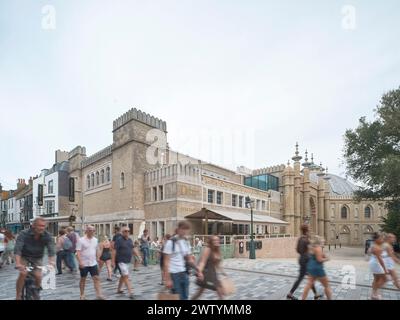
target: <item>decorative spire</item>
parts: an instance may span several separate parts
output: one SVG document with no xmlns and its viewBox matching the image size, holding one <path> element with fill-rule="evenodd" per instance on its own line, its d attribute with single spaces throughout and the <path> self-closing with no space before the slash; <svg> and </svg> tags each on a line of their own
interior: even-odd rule
<svg viewBox="0 0 400 320">
<path fill-rule="evenodd" d="M 314 164 L 314 160 L 313 153 L 311 153 L 311 163 Z"/>
<path fill-rule="evenodd" d="M 298 146 L 299 147 L 298 142 L 297 141 L 295 147 L 296 148 L 295 155 L 296 156 L 292 157 L 292 160 L 296 162 L 299 162 L 302 158 L 299 154 Z"/>
<path fill-rule="evenodd" d="M 327 180 L 331 179 L 329 175 L 328 174 L 328 167 L 326 167 L 325 172 L 325 174 L 324 179 Z"/>
<path fill-rule="evenodd" d="M 304 166 L 302 167 L 308 167 L 306 168 L 310 167 L 311 163 L 309 162 L 308 161 L 308 152 L 306 148 L 305 155 L 305 161 L 302 165 Z"/>
<path fill-rule="evenodd" d="M 321 177 L 325 175 L 324 171 L 326 170 L 322 167 L 322 162 L 320 162 L 319 171 L 317 174 L 317 176 Z"/>
</svg>

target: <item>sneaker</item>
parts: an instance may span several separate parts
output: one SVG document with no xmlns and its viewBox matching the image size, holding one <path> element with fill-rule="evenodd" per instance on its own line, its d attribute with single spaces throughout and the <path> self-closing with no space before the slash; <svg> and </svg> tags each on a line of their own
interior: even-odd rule
<svg viewBox="0 0 400 320">
<path fill-rule="evenodd" d="M 135 300 L 135 298 L 133 294 L 130 294 L 129 297 L 130 300 Z"/>
<path fill-rule="evenodd" d="M 285 297 L 289 300 L 297 300 L 299 299 L 294 296 L 289 294 Z"/>
<path fill-rule="evenodd" d="M 108 300 L 103 296 L 99 296 L 98 295 L 97 300 Z"/>
<path fill-rule="evenodd" d="M 117 290 L 117 294 L 124 294 L 124 291 L 123 290 L 119 290 L 118 292 Z"/>
<path fill-rule="evenodd" d="M 321 300 L 319 299 L 323 298 L 323 296 L 321 293 L 320 295 L 316 295 L 314 296 L 314 300 Z"/>
<path fill-rule="evenodd" d="M 106 282 L 107 281 L 111 282 L 114 281 L 110 278 L 107 278 Z"/>
</svg>

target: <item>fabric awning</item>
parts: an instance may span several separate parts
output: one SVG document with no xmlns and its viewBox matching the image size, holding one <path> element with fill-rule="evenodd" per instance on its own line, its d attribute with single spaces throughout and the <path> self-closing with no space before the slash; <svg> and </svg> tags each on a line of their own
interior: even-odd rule
<svg viewBox="0 0 400 320">
<path fill-rule="evenodd" d="M 196 212 L 185 217 L 185 218 L 190 219 L 200 219 L 219 220 L 223 220 L 235 222 L 251 222 L 251 213 L 238 212 L 222 210 L 211 210 L 203 207 L 200 211 Z M 253 214 L 253 222 L 260 224 L 288 225 L 289 223 L 285 221 L 269 216 L 265 215 Z"/>
</svg>

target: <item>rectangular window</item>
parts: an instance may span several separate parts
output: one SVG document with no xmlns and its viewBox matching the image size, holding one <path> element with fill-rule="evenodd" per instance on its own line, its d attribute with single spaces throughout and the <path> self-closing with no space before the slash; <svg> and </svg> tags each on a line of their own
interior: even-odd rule
<svg viewBox="0 0 400 320">
<path fill-rule="evenodd" d="M 256 210 L 261 210 L 261 202 L 262 201 L 258 200 L 256 202 Z"/>
<path fill-rule="evenodd" d="M 235 195 L 232 195 L 232 206 L 237 206 L 237 197 L 239 196 Z"/>
<path fill-rule="evenodd" d="M 217 204 L 222 204 L 223 198 L 223 192 L 218 191 L 217 194 Z"/>
<path fill-rule="evenodd" d="M 159 192 L 160 200 L 161 202 L 164 198 L 163 190 L 163 186 L 159 186 Z"/>
<path fill-rule="evenodd" d="M 46 213 L 47 214 L 53 214 L 55 211 L 55 201 L 53 200 L 47 200 L 49 201 L 45 201 Z"/>
<path fill-rule="evenodd" d="M 48 183 L 48 194 L 53 194 L 53 190 L 54 192 L 53 187 L 53 180 L 50 180 Z"/>
<path fill-rule="evenodd" d="M 233 235 L 237 235 L 238 233 L 238 225 L 237 224 L 233 224 L 232 227 L 232 233 Z"/>
<path fill-rule="evenodd" d="M 157 187 L 153 187 L 153 201 L 157 201 Z"/>
<path fill-rule="evenodd" d="M 243 196 L 239 196 L 239 207 L 242 208 L 243 208 Z"/>
<path fill-rule="evenodd" d="M 263 200 L 262 203 L 262 210 L 265 211 L 266 209 L 266 201 Z"/>
<path fill-rule="evenodd" d="M 208 190 L 208 203 L 214 203 L 214 199 L 215 191 L 213 190 Z"/>
</svg>

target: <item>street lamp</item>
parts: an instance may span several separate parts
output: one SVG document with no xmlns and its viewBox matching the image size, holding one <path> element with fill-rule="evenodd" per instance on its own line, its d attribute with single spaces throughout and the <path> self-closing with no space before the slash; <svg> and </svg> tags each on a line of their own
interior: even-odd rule
<svg viewBox="0 0 400 320">
<path fill-rule="evenodd" d="M 253 225 L 253 208 L 254 200 L 251 200 L 249 196 L 247 196 L 245 200 L 246 206 L 247 208 L 251 209 L 251 215 L 250 238 L 250 248 L 249 246 L 250 251 L 249 255 L 249 259 L 256 259 L 255 246 L 254 240 Z"/>
</svg>

